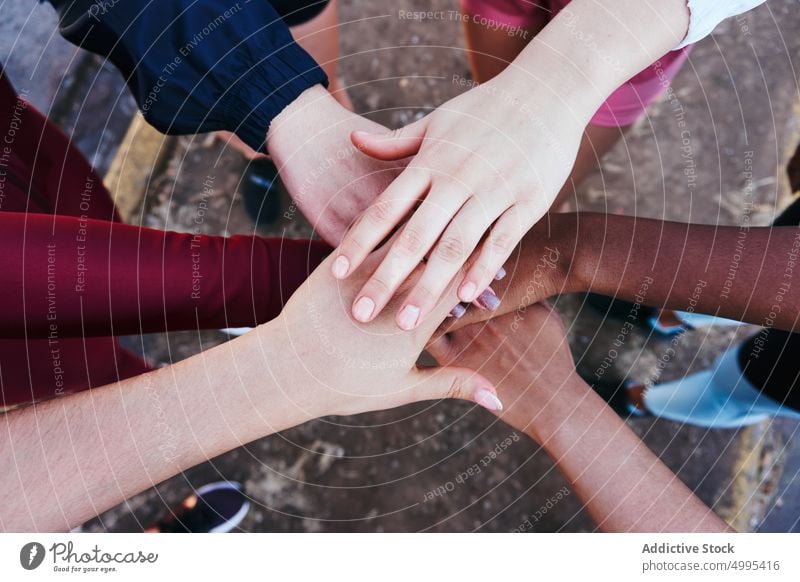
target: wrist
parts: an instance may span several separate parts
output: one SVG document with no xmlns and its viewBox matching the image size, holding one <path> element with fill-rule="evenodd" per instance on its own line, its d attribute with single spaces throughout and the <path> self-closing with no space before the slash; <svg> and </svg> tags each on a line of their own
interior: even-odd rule
<svg viewBox="0 0 800 582">
<path fill-rule="evenodd" d="M 557 391 L 557 395 L 548 399 L 546 403 L 539 410 L 536 416 L 536 421 L 529 424 L 524 432 L 548 452 L 559 443 L 574 437 L 576 431 L 584 431 L 586 427 L 583 418 L 582 410 L 595 404 L 594 399 L 595 395 L 583 379 L 573 370 L 560 385 Z"/>
<path fill-rule="evenodd" d="M 299 344 L 302 340 L 289 332 L 289 326 L 283 314 L 276 318 L 255 328 L 253 332 L 248 333 L 232 341 L 241 343 L 234 347 L 242 364 L 236 372 L 242 383 L 251 388 L 251 407 L 259 422 L 260 436 L 284 430 L 327 414 L 322 398 L 316 397 L 316 382 L 305 373 L 302 350 Z"/>
<path fill-rule="evenodd" d="M 280 148 L 287 143 L 295 143 L 306 144 L 311 137 L 319 131 L 316 120 L 327 120 L 328 124 L 334 120 L 330 116 L 340 107 L 331 94 L 320 84 L 316 84 L 302 92 L 299 96 L 282 110 L 271 122 L 267 130 L 266 141 L 266 148 L 268 153 L 273 154 L 273 150 Z"/>
<path fill-rule="evenodd" d="M 549 226 L 554 248 L 558 249 L 559 257 L 557 264 L 558 288 L 554 290 L 554 294 L 573 293 L 582 291 L 583 279 L 584 249 L 585 245 L 581 244 L 582 239 L 579 235 L 580 221 L 580 215 L 576 213 L 556 213 L 551 215 L 551 222 Z"/>
<path fill-rule="evenodd" d="M 535 295 L 529 293 L 529 299 L 533 299 L 537 302 L 545 298 L 560 294 L 581 291 L 582 279 L 579 275 L 583 270 L 580 266 L 582 262 L 580 239 L 578 235 L 579 215 L 575 213 L 551 213 L 544 216 L 525 237 L 522 244 L 523 254 L 520 262 L 531 272 L 530 281 L 539 290 Z"/>
<path fill-rule="evenodd" d="M 685 0 L 661 0 L 657 2 L 626 3 L 621 0 L 575 0 L 558 13 L 505 71 L 514 72 L 517 82 L 526 86 L 525 92 L 531 95 L 544 89 L 555 92 L 557 98 L 574 111 L 584 114 L 587 122 L 605 100 L 626 81 L 678 45 L 685 36 L 689 23 L 689 11 Z"/>
<path fill-rule="evenodd" d="M 563 286 L 559 293 L 581 293 L 590 291 L 591 277 L 590 273 L 591 267 L 597 259 L 596 254 L 596 249 L 591 236 L 594 225 L 591 215 L 579 213 L 567 213 L 557 215 L 560 220 L 556 227 L 561 246 L 570 260 L 561 266 L 567 271 L 563 275 Z"/>
<path fill-rule="evenodd" d="M 564 126 L 557 131 L 582 131 L 605 99 L 587 88 L 586 78 L 562 55 L 549 46 L 530 46 L 537 42 L 535 37 L 529 45 L 504 71 L 482 86 L 490 85 L 494 87 L 494 93 L 500 96 L 499 102 L 507 106 L 514 107 L 530 121 L 549 128 L 555 120 Z M 555 102 L 561 114 L 553 116 L 551 110 Z"/>
</svg>

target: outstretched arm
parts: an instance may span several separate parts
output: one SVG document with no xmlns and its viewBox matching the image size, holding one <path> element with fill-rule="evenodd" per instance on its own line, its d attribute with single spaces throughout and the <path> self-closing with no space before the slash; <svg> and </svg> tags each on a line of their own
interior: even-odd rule
<svg viewBox="0 0 800 582">
<path fill-rule="evenodd" d="M 793 283 L 793 277 L 800 274 L 800 227 L 794 226 L 749 228 L 708 226 L 646 220 L 627 217 L 594 215 L 580 221 L 576 231 L 580 249 L 572 278 L 588 291 L 610 295 L 619 295 L 631 301 L 641 298 L 643 302 L 678 310 L 693 310 L 790 331 L 798 329 L 800 314 L 800 286 Z"/>
<path fill-rule="evenodd" d="M 66 531 L 141 491 L 192 466 L 259 437 L 287 428 L 311 418 L 284 397 L 280 385 L 262 362 L 271 344 L 259 345 L 256 334 L 250 334 L 172 366 L 115 384 L 44 402 L 0 415 L 0 462 L 3 466 L 0 525 L 3 531 Z M 271 351 L 271 367 L 279 366 L 279 352 Z"/>
<path fill-rule="evenodd" d="M 507 278 L 494 286 L 504 300 L 496 313 L 509 312 L 559 293 L 590 291 L 638 303 L 711 314 L 790 331 L 800 327 L 800 286 L 793 281 L 800 275 L 800 228 L 792 226 L 745 228 L 687 224 L 625 216 L 577 213 L 549 215 L 528 234 L 516 253 L 506 265 Z M 455 327 L 459 327 L 494 314 L 472 310 Z"/>
<path fill-rule="evenodd" d="M 476 324 L 436 339 L 428 349 L 441 364 L 455 361 L 474 367 L 495 383 L 505 408 L 498 416 L 539 443 L 553 460 L 600 529 L 611 532 L 719 532 L 731 530 L 665 466 L 587 384 L 576 374 L 563 326 L 557 316 L 548 308 L 536 304 L 522 316 L 506 315 L 482 324 Z"/>
<path fill-rule="evenodd" d="M 57 292 L 58 328 L 61 337 L 106 336 L 171 331 L 254 326 L 276 317 L 289 297 L 331 250 L 320 241 L 240 236 L 227 237 L 165 231 L 106 221 L 58 215 L 6 212 L 0 213 L 0 270 L 4 275 L 4 284 L 0 289 L 0 338 L 47 338 L 54 320 L 52 305 Z"/>
<path fill-rule="evenodd" d="M 335 246 L 354 220 L 391 181 L 405 164 L 381 162 L 360 154 L 348 138 L 352 131 L 383 132 L 385 128 L 343 108 L 325 88 L 327 77 L 313 59 L 296 43 L 282 17 L 268 0 L 249 2 L 234 0 L 178 0 L 107 2 L 84 0 L 47 0 L 58 10 L 61 35 L 73 43 L 107 58 L 121 71 L 146 121 L 166 134 L 191 134 L 222 130 L 231 131 L 254 150 L 269 153 L 280 170 L 281 178 L 300 209 L 321 237 Z"/>
<path fill-rule="evenodd" d="M 74 394 L 0 415 L 0 530 L 8 531 L 69 529 L 140 491 L 198 463 L 253 440 L 326 414 L 346 415 L 393 407 L 422 400 L 451 397 L 466 398 L 493 409 L 500 406 L 491 382 L 464 367 L 417 371 L 415 364 L 426 341 L 457 301 L 454 286 L 430 323 L 413 334 L 396 333 L 393 322 L 383 318 L 369 329 L 351 320 L 345 305 L 353 298 L 358 282 L 342 286 L 332 279 L 328 260 L 301 286 L 278 317 L 250 333 L 167 368 L 111 385 Z"/>
<path fill-rule="evenodd" d="M 730 531 L 729 527 L 717 516 L 667 467 L 658 458 L 621 419 L 578 375 L 573 373 L 564 379 L 558 391 L 558 396 L 537 412 L 535 420 L 524 431 L 541 444 L 570 484 L 592 518 L 602 531 L 617 532 L 639 531 L 710 532 Z"/>
</svg>

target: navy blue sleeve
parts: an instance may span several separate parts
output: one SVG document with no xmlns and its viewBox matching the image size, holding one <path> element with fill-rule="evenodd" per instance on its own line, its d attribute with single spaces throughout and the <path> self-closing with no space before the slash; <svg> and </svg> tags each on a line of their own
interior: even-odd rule
<svg viewBox="0 0 800 582">
<path fill-rule="evenodd" d="M 255 150 L 263 150 L 267 130 L 273 118 L 307 88 L 320 83 L 327 85 L 327 78 L 311 57 L 295 43 L 285 23 L 267 0 L 48 0 L 60 15 L 60 33 L 70 42 L 108 58 L 122 72 L 146 120 L 162 132 L 169 134 L 190 134 L 221 130 L 232 131 Z"/>
</svg>

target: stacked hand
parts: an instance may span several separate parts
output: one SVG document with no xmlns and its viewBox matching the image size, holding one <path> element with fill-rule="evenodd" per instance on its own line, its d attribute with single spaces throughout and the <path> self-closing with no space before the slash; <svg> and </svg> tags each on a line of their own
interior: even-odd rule
<svg viewBox="0 0 800 582">
<path fill-rule="evenodd" d="M 332 265 L 333 275 L 342 280 L 357 271 L 370 251 L 405 220 L 418 201 L 422 201 L 383 260 L 358 294 L 353 306 L 354 317 L 361 322 L 371 322 L 384 308 L 401 285 L 423 260 L 428 260 L 424 272 L 399 309 L 396 322 L 404 331 L 413 329 L 424 321 L 455 276 L 480 244 L 480 248 L 457 292 L 461 301 L 472 302 L 485 290 L 525 233 L 545 214 L 564 182 L 574 162 L 586 118 L 571 112 L 567 106 L 565 113 L 542 118 L 536 112 L 553 110 L 553 94 L 530 87 L 517 77 L 507 73 L 448 102 L 423 119 L 400 130 L 382 135 L 361 131 L 353 132 L 352 141 L 365 153 L 379 160 L 396 160 L 414 155 L 405 170 L 386 188 L 343 239 Z"/>
<path fill-rule="evenodd" d="M 332 246 L 338 245 L 350 225 L 398 175 L 404 166 L 403 162 L 384 162 L 361 154 L 351 142 L 349 136 L 354 131 L 385 132 L 386 128 L 344 108 L 322 86 L 318 85 L 308 89 L 274 119 L 270 126 L 267 138 L 267 149 L 279 169 L 282 180 L 299 208 L 318 234 Z"/>
<path fill-rule="evenodd" d="M 302 420 L 331 414 L 344 415 L 394 407 L 422 400 L 449 398 L 469 399 L 491 410 L 500 410 L 502 406 L 491 383 L 487 379 L 467 368 L 457 367 L 417 370 L 416 362 L 426 343 L 457 302 L 455 282 L 446 290 L 442 301 L 431 312 L 431 316 L 411 334 L 398 331 L 389 315 L 376 318 L 370 326 L 351 319 L 349 306 L 367 275 L 359 274 L 344 282 L 338 282 L 330 274 L 330 256 L 293 295 L 278 319 L 258 328 L 263 344 L 267 346 L 264 356 L 271 373 L 285 389 L 287 406 L 297 415 L 298 409 Z M 383 248 L 367 258 L 365 266 L 374 268 L 386 255 L 387 249 Z M 399 290 L 401 296 L 410 288 L 418 274 Z M 463 278 L 463 272 L 456 276 L 456 282 Z"/>
<path fill-rule="evenodd" d="M 504 404 L 504 409 L 495 413 L 502 419 L 517 429 L 528 434 L 541 443 L 545 428 L 557 426 L 563 419 L 562 409 L 570 410 L 571 405 L 563 401 L 573 401 L 583 393 L 588 394 L 592 391 L 578 379 L 563 325 L 558 315 L 546 304 L 538 304 L 530 307 L 522 314 L 507 314 L 483 323 L 476 323 L 442 336 L 431 342 L 427 349 L 441 365 L 456 362 L 479 371 L 495 384 L 499 395 Z M 572 390 L 576 385 L 584 388 L 570 397 L 564 396 L 567 389 Z M 552 413 L 559 409 L 561 419 Z"/>
</svg>

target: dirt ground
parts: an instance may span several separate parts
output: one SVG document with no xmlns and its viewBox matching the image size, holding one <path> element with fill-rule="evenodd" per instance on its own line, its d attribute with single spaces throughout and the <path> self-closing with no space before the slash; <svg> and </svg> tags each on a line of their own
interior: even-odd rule
<svg viewBox="0 0 800 582">
<path fill-rule="evenodd" d="M 448 401 L 353 417 L 321 419 L 250 444 L 194 468 L 147 491 L 85 525 L 85 530 L 136 531 L 179 501 L 195 486 L 223 478 L 244 482 L 254 506 L 241 528 L 248 531 L 510 531 L 530 518 L 535 531 L 590 531 L 595 528 L 574 495 L 563 495 L 566 484 L 541 449 L 487 413 L 468 404 Z M 699 43 L 667 96 L 656 102 L 590 178 L 577 189 L 573 204 L 582 209 L 715 224 L 739 224 L 747 201 L 753 200 L 752 223 L 767 225 L 787 198 L 784 164 L 798 142 L 798 87 L 795 73 L 800 46 L 800 13 L 794 0 L 771 0 L 767 5 L 722 25 L 713 36 Z M 341 72 L 357 110 L 390 127 L 402 126 L 464 90 L 452 78 L 470 76 L 457 19 L 409 20 L 398 17 L 401 10 L 455 10 L 455 1 L 342 1 L 340 5 L 342 44 Z M 659 420 L 637 420 L 630 425 L 699 496 L 740 529 L 755 531 L 800 531 L 800 442 L 797 423 L 778 421 L 740 430 L 706 430 Z M 174 153 L 162 173 L 154 178 L 136 221 L 147 226 L 189 230 L 208 175 L 214 175 L 215 193 L 203 228 L 207 233 L 253 233 L 254 227 L 244 212 L 237 188 L 245 163 L 238 154 L 203 136 L 173 138 Z M 557 304 L 567 318 L 574 353 L 581 366 L 591 369 L 604 357 L 621 324 L 582 305 L 581 297 L 562 297 Z M 661 376 L 666 381 L 709 366 L 718 354 L 754 330 L 749 326 L 734 330 L 717 328 L 683 335 Z M 174 362 L 227 339 L 221 332 L 203 331 L 128 338 L 128 344 L 158 363 Z M 619 373 L 635 378 L 651 377 L 669 346 L 666 341 L 636 331 L 615 363 Z M 308 236 L 308 225 L 297 215 L 291 220 L 283 219 L 262 234 Z M 515 442 L 478 473 L 465 480 L 458 477 L 510 436 Z M 67 122 L 90 136 L 98 133 L 79 115 Z M 107 155 L 102 138 L 83 150 Z M 753 188 L 746 186 L 745 168 L 752 162 Z M 677 123 L 679 114 L 687 121 L 688 136 Z M 129 116 L 129 103 L 116 106 Z M 694 173 L 691 182 L 684 171 L 690 165 Z"/>
</svg>

